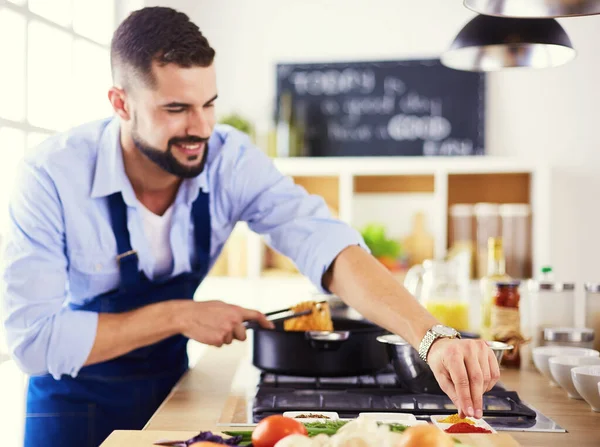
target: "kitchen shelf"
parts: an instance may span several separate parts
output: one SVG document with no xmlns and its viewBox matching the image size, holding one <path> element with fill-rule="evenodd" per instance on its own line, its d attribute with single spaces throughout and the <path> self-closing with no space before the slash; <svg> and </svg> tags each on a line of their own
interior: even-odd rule
<svg viewBox="0 0 600 447">
<path fill-rule="evenodd" d="M 434 258 L 441 258 L 446 255 L 450 246 L 448 209 L 452 204 L 485 202 L 500 203 L 528 203 L 532 208 L 532 234 L 531 271 L 539 271 L 542 265 L 551 264 L 549 220 L 550 212 L 550 168 L 543 163 L 509 158 L 481 156 L 475 157 L 363 157 L 281 158 L 273 160 L 276 167 L 312 194 L 321 195 L 334 215 L 350 225 L 356 224 L 361 212 L 360 206 L 356 209 L 358 199 L 375 195 L 389 198 L 411 196 L 427 198 L 431 214 L 428 219 L 429 228 L 434 239 Z M 297 276 L 298 272 L 289 264 L 282 269 L 273 269 L 271 265 L 266 265 L 264 260 L 273 257 L 273 251 L 264 244 L 262 237 L 250 231 L 244 223 L 239 223 L 235 229 L 245 237 L 236 238 L 238 245 L 243 238 L 244 247 L 234 251 L 244 253 L 245 268 L 235 268 L 236 275 L 249 278 Z M 382 209 L 394 219 L 407 219 L 394 210 Z M 231 276 L 227 270 L 221 268 L 219 272 L 210 272 L 214 276 Z"/>
</svg>

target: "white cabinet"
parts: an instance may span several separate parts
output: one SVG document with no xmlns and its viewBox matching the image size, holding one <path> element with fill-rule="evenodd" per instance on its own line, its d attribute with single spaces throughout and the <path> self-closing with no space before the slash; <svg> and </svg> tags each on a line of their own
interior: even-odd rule
<svg viewBox="0 0 600 447">
<path fill-rule="evenodd" d="M 433 251 L 436 258 L 443 258 L 452 242 L 449 237 L 449 207 L 457 203 L 491 202 L 496 203 L 525 203 L 531 205 L 532 217 L 531 272 L 537 272 L 543 264 L 551 264 L 549 216 L 550 212 L 550 170 L 542 163 L 487 157 L 475 157 L 431 158 L 417 157 L 301 158 L 273 159 L 280 172 L 290 176 L 310 193 L 321 195 L 340 219 L 358 229 L 370 219 L 377 218 L 391 228 L 403 232 L 410 223 L 412 203 L 417 200 L 426 212 L 428 229 L 433 237 Z M 294 276 L 290 263 L 265 246 L 260 236 L 253 233 L 243 224 L 238 224 L 235 235 L 227 245 L 223 257 L 228 259 L 210 272 L 212 276 L 234 276 L 254 279 L 269 276 L 285 277 Z M 278 269 L 266 268 L 274 265 L 282 267 Z"/>
</svg>

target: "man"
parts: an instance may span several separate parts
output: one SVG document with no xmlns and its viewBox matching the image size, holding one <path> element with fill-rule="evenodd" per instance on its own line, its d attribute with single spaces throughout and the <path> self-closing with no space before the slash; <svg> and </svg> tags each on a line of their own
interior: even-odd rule
<svg viewBox="0 0 600 447">
<path fill-rule="evenodd" d="M 5 254 L 5 324 L 13 357 L 30 378 L 27 396 L 25 446 L 97 446 L 114 429 L 141 429 L 187 368 L 186 340 L 218 346 L 247 338 L 243 321 L 256 320 L 265 328 L 273 327 L 260 312 L 220 302 L 194 302 L 191 297 L 220 252 L 236 221 L 245 221 L 277 249 L 294 260 L 301 271 L 319 287 L 336 294 L 375 323 L 401 335 L 426 357 L 441 385 L 463 413 L 481 417 L 482 393 L 493 386 L 499 375 L 497 362 L 485 343 L 456 339 L 453 329 L 434 327 L 437 322 L 365 249 L 358 232 L 331 218 L 322 199 L 308 194 L 276 170 L 270 160 L 250 144 L 246 136 L 228 127 L 215 125 L 216 76 L 213 61 L 215 53 L 197 27 L 185 15 L 168 8 L 146 8 L 131 14 L 118 28 L 112 40 L 111 57 L 114 85 L 108 95 L 116 115 L 113 119 L 87 124 L 48 140 L 24 162 L 10 206 L 11 227 Z"/>
</svg>

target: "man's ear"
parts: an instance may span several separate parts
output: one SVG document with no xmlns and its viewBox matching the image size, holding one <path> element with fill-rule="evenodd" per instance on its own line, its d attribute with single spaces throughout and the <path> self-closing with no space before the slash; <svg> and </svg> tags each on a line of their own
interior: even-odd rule
<svg viewBox="0 0 600 447">
<path fill-rule="evenodd" d="M 111 104 L 115 113 L 121 117 L 122 119 L 127 121 L 131 119 L 131 115 L 127 101 L 127 95 L 125 91 L 121 88 L 113 86 L 108 93 L 108 97 Z"/>
</svg>

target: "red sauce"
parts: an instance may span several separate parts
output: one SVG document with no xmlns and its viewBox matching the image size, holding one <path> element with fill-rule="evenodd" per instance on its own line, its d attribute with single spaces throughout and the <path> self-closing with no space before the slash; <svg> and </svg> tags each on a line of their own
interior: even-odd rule
<svg viewBox="0 0 600 447">
<path fill-rule="evenodd" d="M 462 422 L 453 425 L 445 430 L 445 432 L 450 433 L 493 433 L 489 430 Z"/>
</svg>

